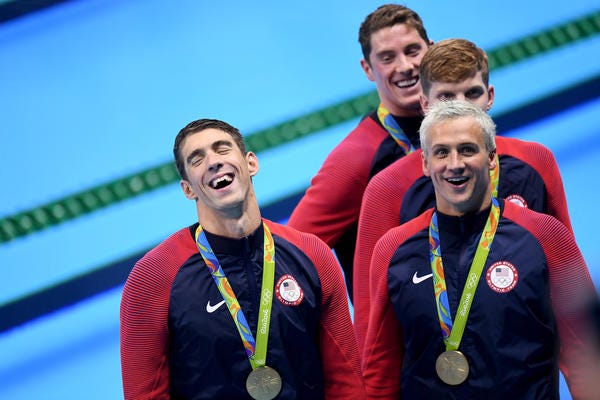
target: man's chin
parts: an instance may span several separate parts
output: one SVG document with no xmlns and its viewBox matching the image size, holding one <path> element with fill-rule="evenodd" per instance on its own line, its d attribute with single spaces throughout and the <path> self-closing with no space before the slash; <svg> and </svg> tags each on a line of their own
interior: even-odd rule
<svg viewBox="0 0 600 400">
<path fill-rule="evenodd" d="M 402 96 L 399 100 L 398 104 L 400 108 L 401 108 L 405 111 L 405 115 L 411 116 L 414 115 L 422 115 L 422 110 L 419 95 L 420 91 L 416 93 L 418 94 L 409 96 Z"/>
<path fill-rule="evenodd" d="M 404 103 L 398 104 L 397 102 L 396 108 L 396 112 L 392 112 L 393 115 L 400 117 L 408 117 L 419 116 L 423 115 L 422 110 L 419 103 L 413 104 L 415 103 Z"/>
</svg>

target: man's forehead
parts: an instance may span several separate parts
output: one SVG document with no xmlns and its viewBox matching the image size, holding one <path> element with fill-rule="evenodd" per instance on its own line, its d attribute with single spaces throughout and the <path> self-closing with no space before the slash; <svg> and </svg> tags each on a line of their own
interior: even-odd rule
<svg viewBox="0 0 600 400">
<path fill-rule="evenodd" d="M 406 23 L 396 23 L 394 25 L 383 27 L 372 33 L 370 40 L 372 45 L 379 44 L 386 42 L 392 39 L 399 41 L 408 42 L 416 44 L 423 44 L 428 45 L 420 35 L 416 27 Z"/>
<path fill-rule="evenodd" d="M 432 81 L 430 85 L 430 91 L 435 92 L 444 91 L 459 91 L 470 88 L 479 86 L 486 88 L 482 78 L 481 71 L 479 71 L 474 75 L 465 79 L 454 81 Z"/>
<path fill-rule="evenodd" d="M 186 144 L 205 145 L 210 145 L 215 142 L 220 141 L 227 141 L 231 142 L 233 141 L 230 135 L 226 132 L 218 129 L 213 128 L 209 128 L 203 130 L 192 133 L 187 136 L 184 141 L 184 148 Z"/>
<path fill-rule="evenodd" d="M 430 130 L 429 141 L 431 145 L 446 143 L 456 144 L 463 142 L 484 142 L 484 137 L 483 130 L 476 120 L 473 116 L 463 116 L 444 120 L 443 120 L 431 125 Z"/>
</svg>

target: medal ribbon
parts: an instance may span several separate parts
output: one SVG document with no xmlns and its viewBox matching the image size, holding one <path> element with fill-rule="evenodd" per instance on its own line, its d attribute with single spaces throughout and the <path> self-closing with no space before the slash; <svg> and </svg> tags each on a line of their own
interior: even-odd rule
<svg viewBox="0 0 600 400">
<path fill-rule="evenodd" d="M 435 297 L 440 325 L 447 350 L 457 350 L 463 335 L 475 292 L 493 240 L 498 226 L 500 211 L 497 199 L 492 196 L 492 206 L 484 229 L 480 238 L 476 252 L 469 271 L 454 321 L 452 321 L 447 292 L 441 252 L 437 219 L 437 214 L 433 212 L 429 230 L 430 259 L 433 276 Z"/>
<path fill-rule="evenodd" d="M 378 119 L 384 127 L 396 142 L 404 151 L 405 154 L 409 154 L 415 150 L 411 143 L 402 129 L 394 118 L 381 102 L 377 110 Z"/>
<path fill-rule="evenodd" d="M 223 270 L 220 265 L 208 241 L 201 225 L 199 225 L 195 233 L 196 243 L 200 253 L 210 271 L 215 283 L 227 305 L 239 333 L 253 370 L 258 367 L 266 365 L 266 355 L 271 314 L 275 264 L 274 260 L 275 250 L 273 238 L 267 225 L 263 223 L 264 231 L 263 271 L 257 332 L 255 341 L 245 316 Z"/>
<path fill-rule="evenodd" d="M 497 153 L 496 152 L 495 158 L 496 164 L 494 169 L 490 170 L 490 172 L 492 195 L 494 198 L 498 197 L 498 188 L 499 182 L 500 166 L 499 157 Z"/>
</svg>

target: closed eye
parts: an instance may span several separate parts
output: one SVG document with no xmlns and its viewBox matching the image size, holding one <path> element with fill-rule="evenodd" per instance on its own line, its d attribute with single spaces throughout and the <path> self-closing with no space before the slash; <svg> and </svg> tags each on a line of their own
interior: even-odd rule
<svg viewBox="0 0 600 400">
<path fill-rule="evenodd" d="M 395 53 L 390 51 L 386 51 L 378 54 L 377 57 L 383 64 L 387 64 L 393 62 L 395 58 Z"/>
<path fill-rule="evenodd" d="M 232 149 L 234 145 L 231 141 L 227 140 L 220 140 L 213 143 L 212 148 L 213 151 L 219 154 L 225 154 L 229 153 Z"/>
<path fill-rule="evenodd" d="M 194 151 L 187 157 L 186 162 L 190 165 L 194 166 L 195 167 L 201 164 L 205 157 L 205 153 L 204 152 L 200 150 L 195 150 L 197 151 Z"/>
<path fill-rule="evenodd" d="M 222 146 L 218 148 L 217 147 L 216 152 L 219 154 L 223 155 L 227 154 L 231 152 L 231 147 L 227 146 Z"/>
<path fill-rule="evenodd" d="M 409 56 L 416 56 L 420 54 L 423 47 L 419 44 L 412 44 L 405 49 L 404 53 Z"/>
<path fill-rule="evenodd" d="M 204 159 L 203 157 L 195 157 L 191 162 L 190 164 L 195 167 L 196 167 L 201 164 Z"/>
</svg>

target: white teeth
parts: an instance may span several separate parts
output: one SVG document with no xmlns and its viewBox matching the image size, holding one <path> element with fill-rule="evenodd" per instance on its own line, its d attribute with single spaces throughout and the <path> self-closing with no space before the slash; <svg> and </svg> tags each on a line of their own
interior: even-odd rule
<svg viewBox="0 0 600 400">
<path fill-rule="evenodd" d="M 226 185 L 227 183 L 231 183 L 232 182 L 232 178 L 228 175 L 224 175 L 224 176 L 218 178 L 212 181 L 211 180 L 210 186 L 214 188 L 222 187 Z"/>
<path fill-rule="evenodd" d="M 417 82 L 418 80 L 415 76 L 415 78 L 408 80 L 407 80 L 396 82 L 396 86 L 403 88 L 415 85 Z"/>
</svg>

